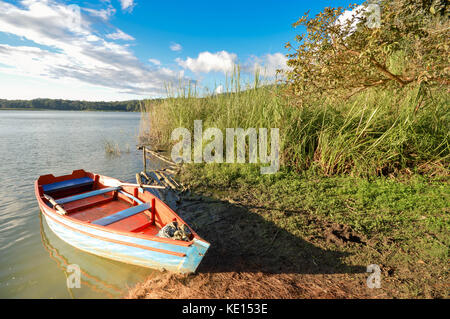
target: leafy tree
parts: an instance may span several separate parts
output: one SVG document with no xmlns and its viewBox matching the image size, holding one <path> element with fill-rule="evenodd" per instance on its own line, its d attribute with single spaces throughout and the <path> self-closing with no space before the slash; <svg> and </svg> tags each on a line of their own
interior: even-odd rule
<svg viewBox="0 0 450 319">
<path fill-rule="evenodd" d="M 346 10 L 353 10 L 354 15 L 343 22 L 338 18 L 345 12 L 344 8 L 326 8 L 312 19 L 306 14 L 293 24 L 294 27 L 301 26 L 306 27 L 306 34 L 300 34 L 296 36 L 297 47 L 287 42 L 286 47 L 296 52 L 288 55 L 290 69 L 287 73 L 288 83 L 294 94 L 300 97 L 301 102 L 330 95 L 348 97 L 369 87 L 384 87 L 390 85 L 404 87 L 412 83 L 427 85 L 449 85 L 449 42 L 450 34 L 447 2 L 443 0 L 382 0 L 375 3 L 366 2 L 362 6 L 350 5 Z M 378 16 L 380 24 L 374 26 L 374 12 L 368 9 L 380 7 Z"/>
</svg>

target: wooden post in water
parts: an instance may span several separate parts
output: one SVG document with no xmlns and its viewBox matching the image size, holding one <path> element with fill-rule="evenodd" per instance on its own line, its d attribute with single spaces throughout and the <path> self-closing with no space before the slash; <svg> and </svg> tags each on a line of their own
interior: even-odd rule
<svg viewBox="0 0 450 319">
<path fill-rule="evenodd" d="M 142 171 L 140 174 L 147 180 L 149 184 L 152 184 L 153 182 L 153 180 L 147 175 L 145 171 Z"/>
<path fill-rule="evenodd" d="M 146 172 L 146 150 L 144 145 L 142 149 L 143 151 L 143 164 L 144 170 L 142 171 Z"/>
<path fill-rule="evenodd" d="M 138 187 L 142 187 L 141 185 L 143 184 L 141 178 L 141 177 L 139 173 L 136 173 L 136 183 L 140 186 Z"/>
</svg>

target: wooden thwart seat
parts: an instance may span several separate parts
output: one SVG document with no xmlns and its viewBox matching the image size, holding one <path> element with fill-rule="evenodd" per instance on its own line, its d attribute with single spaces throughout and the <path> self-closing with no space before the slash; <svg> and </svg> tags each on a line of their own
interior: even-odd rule
<svg viewBox="0 0 450 319">
<path fill-rule="evenodd" d="M 151 204 L 149 203 L 145 203 L 140 205 L 131 207 L 127 209 L 121 211 L 114 214 L 97 220 L 91 223 L 97 225 L 106 226 L 119 221 L 128 217 L 135 215 L 151 208 Z"/>
<path fill-rule="evenodd" d="M 117 187 L 111 187 L 97 190 L 68 197 L 56 200 L 56 203 L 61 204 L 63 204 L 83 199 L 103 194 L 114 191 L 120 190 L 122 188 L 119 186 Z"/>
</svg>

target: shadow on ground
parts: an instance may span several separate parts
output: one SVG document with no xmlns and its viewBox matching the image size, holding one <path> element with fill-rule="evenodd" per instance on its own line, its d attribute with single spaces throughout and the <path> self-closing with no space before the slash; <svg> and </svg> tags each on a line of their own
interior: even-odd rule
<svg viewBox="0 0 450 319">
<path fill-rule="evenodd" d="M 279 227 L 248 208 L 224 201 L 196 196 L 181 196 L 175 208 L 178 214 L 203 238 L 211 243 L 211 247 L 205 256 L 197 271 L 199 273 L 248 272 L 253 272 L 273 274 L 331 274 L 362 273 L 366 271 L 365 267 L 359 266 L 349 266 L 341 262 L 342 258 L 348 256 L 348 253 L 319 248 Z"/>
</svg>

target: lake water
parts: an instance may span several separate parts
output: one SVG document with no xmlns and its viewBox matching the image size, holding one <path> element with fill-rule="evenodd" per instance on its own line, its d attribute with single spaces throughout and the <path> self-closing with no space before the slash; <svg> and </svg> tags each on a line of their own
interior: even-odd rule
<svg viewBox="0 0 450 319">
<path fill-rule="evenodd" d="M 152 270 L 116 262 L 80 251 L 62 241 L 51 232 L 40 212 L 34 193 L 34 181 L 43 174 L 63 175 L 71 173 L 74 169 L 83 169 L 134 183 L 134 174 L 142 170 L 141 154 L 136 149 L 140 117 L 140 113 L 104 112 L 37 111 L 0 111 L 0 298 L 112 298 L 122 296 L 128 288 L 152 274 Z M 70 263 L 78 265 L 82 271 L 81 288 L 67 288 L 67 267 Z M 104 147 L 105 141 L 117 143 L 122 151 L 120 156 L 113 157 L 106 154 Z M 160 163 L 148 163 L 149 168 L 158 168 Z"/>
</svg>

